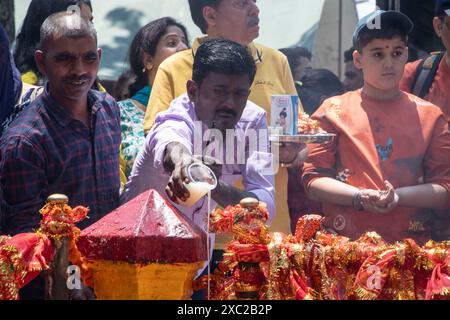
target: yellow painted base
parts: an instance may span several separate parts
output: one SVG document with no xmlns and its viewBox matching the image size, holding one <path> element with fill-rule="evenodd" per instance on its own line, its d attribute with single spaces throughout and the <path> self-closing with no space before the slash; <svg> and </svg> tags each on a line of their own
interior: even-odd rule
<svg viewBox="0 0 450 320">
<path fill-rule="evenodd" d="M 101 261 L 89 261 L 89 266 L 93 273 L 94 290 L 98 300 L 183 300 L 190 299 L 192 294 L 192 282 L 197 273 L 203 266 L 204 262 L 188 264 L 160 264 L 154 263 L 146 265 L 141 265 L 122 262 Z"/>
</svg>

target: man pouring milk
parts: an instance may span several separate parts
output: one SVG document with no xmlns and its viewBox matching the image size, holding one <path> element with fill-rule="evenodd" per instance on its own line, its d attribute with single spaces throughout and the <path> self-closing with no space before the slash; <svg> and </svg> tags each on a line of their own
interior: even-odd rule
<svg viewBox="0 0 450 320">
<path fill-rule="evenodd" d="M 167 195 L 172 205 L 203 229 L 207 231 L 208 200 L 204 196 L 194 203 L 191 197 L 198 196 L 198 189 L 191 194 L 192 188 L 188 170 L 193 163 L 202 162 L 212 170 L 214 175 L 205 170 L 206 182 L 210 182 L 211 188 L 205 187 L 203 193 L 211 191 L 213 209 L 217 204 L 223 207 L 238 204 L 243 198 L 252 197 L 266 204 L 270 215 L 268 223 L 272 220 L 275 213 L 274 166 L 269 144 L 266 114 L 264 110 L 248 100 L 250 90 L 256 71 L 254 60 L 244 47 L 232 41 L 220 39 L 212 39 L 203 43 L 195 54 L 192 80 L 187 81 L 187 93 L 174 100 L 167 111 L 159 113 L 142 149 L 136 160 L 129 180 L 122 195 L 122 204 L 130 200 L 149 189 L 154 189 L 162 195 Z M 287 145 L 279 149 L 279 162 L 300 152 L 304 147 L 300 145 Z M 235 187 L 234 183 L 242 177 L 244 190 Z"/>
</svg>

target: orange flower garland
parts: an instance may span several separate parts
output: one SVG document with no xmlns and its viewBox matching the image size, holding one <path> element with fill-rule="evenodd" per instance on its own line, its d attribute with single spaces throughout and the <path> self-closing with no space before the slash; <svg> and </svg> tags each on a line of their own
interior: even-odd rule
<svg viewBox="0 0 450 320">
<path fill-rule="evenodd" d="M 317 134 L 323 132 L 323 130 L 321 129 L 317 120 L 312 120 L 308 114 L 303 112 L 299 114 L 297 125 L 299 134 Z"/>
<path fill-rule="evenodd" d="M 89 211 L 89 209 L 82 206 L 78 206 L 72 209 L 71 207 L 66 204 L 62 205 L 49 201 L 40 211 L 43 217 L 41 223 L 41 227 L 38 232 L 48 235 L 54 242 L 57 247 L 61 247 L 61 240 L 64 238 L 69 238 L 69 261 L 80 268 L 82 280 L 86 286 L 92 286 L 92 274 L 77 247 L 77 241 L 81 231 L 74 225 L 86 218 Z"/>
<path fill-rule="evenodd" d="M 227 246 L 223 261 L 211 276 L 211 299 L 241 299 L 242 287 L 254 290 L 259 289 L 259 298 L 280 300 L 285 299 L 310 299 L 361 300 L 366 299 L 399 300 L 450 299 L 450 242 L 435 243 L 431 241 L 421 248 L 410 238 L 394 244 L 388 244 L 376 233 L 368 232 L 356 241 L 340 236 L 330 234 L 321 230 L 322 217 L 316 215 L 306 216 L 299 219 L 295 235 L 286 236 L 280 233 L 269 234 L 265 225 L 265 207 L 260 205 L 248 209 L 240 205 L 212 212 L 210 229 L 220 233 L 232 232 L 235 240 Z M 205 289 L 206 280 L 204 279 L 196 284 Z M 242 266 L 243 262 L 251 263 L 243 273 Z"/>
<path fill-rule="evenodd" d="M 69 260 L 74 264 L 80 267 L 83 281 L 87 287 L 91 285 L 92 277 L 76 245 L 80 230 L 74 225 L 78 222 L 87 217 L 88 209 L 80 206 L 73 209 L 67 205 L 49 201 L 40 212 L 43 216 L 40 225 L 40 229 L 35 233 L 27 233 L 19 234 L 13 237 L 5 236 L 0 236 L 0 300 L 19 300 L 19 290 L 25 286 L 35 278 L 43 271 L 49 269 L 56 251 L 61 246 L 62 238 L 69 238 Z"/>
</svg>

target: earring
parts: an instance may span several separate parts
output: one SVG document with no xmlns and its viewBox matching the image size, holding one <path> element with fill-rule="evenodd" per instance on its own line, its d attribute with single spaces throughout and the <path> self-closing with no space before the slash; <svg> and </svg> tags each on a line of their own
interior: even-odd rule
<svg viewBox="0 0 450 320">
<path fill-rule="evenodd" d="M 142 73 L 144 73 L 153 69 L 153 67 L 152 63 L 148 62 L 149 63 L 146 63 L 144 68 L 142 69 Z"/>
</svg>

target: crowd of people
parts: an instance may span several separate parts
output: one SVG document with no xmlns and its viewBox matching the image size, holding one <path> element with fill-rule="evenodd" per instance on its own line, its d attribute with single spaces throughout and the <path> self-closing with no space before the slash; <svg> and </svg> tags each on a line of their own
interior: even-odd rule
<svg viewBox="0 0 450 320">
<path fill-rule="evenodd" d="M 414 27 L 412 21 L 400 12 L 378 10 L 360 20 L 353 35 L 353 46 L 344 54 L 345 78 L 341 80 L 329 70 L 312 68 L 313 56 L 306 48 L 273 49 L 254 41 L 259 37 L 259 9 L 255 0 L 189 0 L 192 19 L 204 35 L 191 43 L 185 27 L 170 16 L 147 23 L 134 37 L 129 49 L 129 70 L 122 75 L 110 96 L 97 78 L 102 52 L 98 47 L 91 0 L 32 0 L 12 51 L 2 26 L 0 33 L 0 234 L 13 235 L 38 229 L 40 219 L 39 211 L 50 194 L 61 193 L 69 197 L 71 206 L 84 205 L 90 208 L 90 219 L 79 226 L 83 229 L 149 188 L 157 190 L 181 212 L 204 230 L 208 206 L 204 199 L 187 209 L 182 204 L 189 196 L 186 168 L 193 162 L 202 162 L 211 168 L 219 181 L 212 193 L 213 206 L 228 206 L 250 196 L 266 203 L 270 214 L 269 222 L 288 229 L 274 231 L 292 232 L 300 215 L 316 213 L 324 215 L 324 226 L 331 232 L 355 238 L 367 231 L 376 231 L 389 242 L 410 238 L 420 242 L 450 240 L 450 71 L 450 0 L 437 0 L 433 25 L 446 50 L 408 64 L 408 36 Z M 311 115 L 325 132 L 336 134 L 337 139 L 324 144 L 280 144 L 276 152 L 283 167 L 270 173 L 261 169 L 261 162 L 273 164 L 274 153 L 269 138 L 271 95 L 299 95 L 299 109 Z M 233 129 L 236 140 L 245 142 L 243 150 L 217 141 Z M 40 297 L 35 288 L 42 287 L 42 279 L 38 279 L 29 286 L 29 297 Z M 252 131 L 261 133 L 256 144 L 246 141 Z M 381 19 L 380 29 L 367 27 L 374 19 Z M 209 130 L 216 133 L 206 140 L 202 133 Z M 220 161 L 219 155 L 231 155 L 230 161 Z M 215 253 L 220 256 L 221 244 L 218 240 Z M 76 12 L 67 11 L 70 6 L 79 6 Z M 199 131 L 201 155 L 197 149 Z"/>
</svg>

